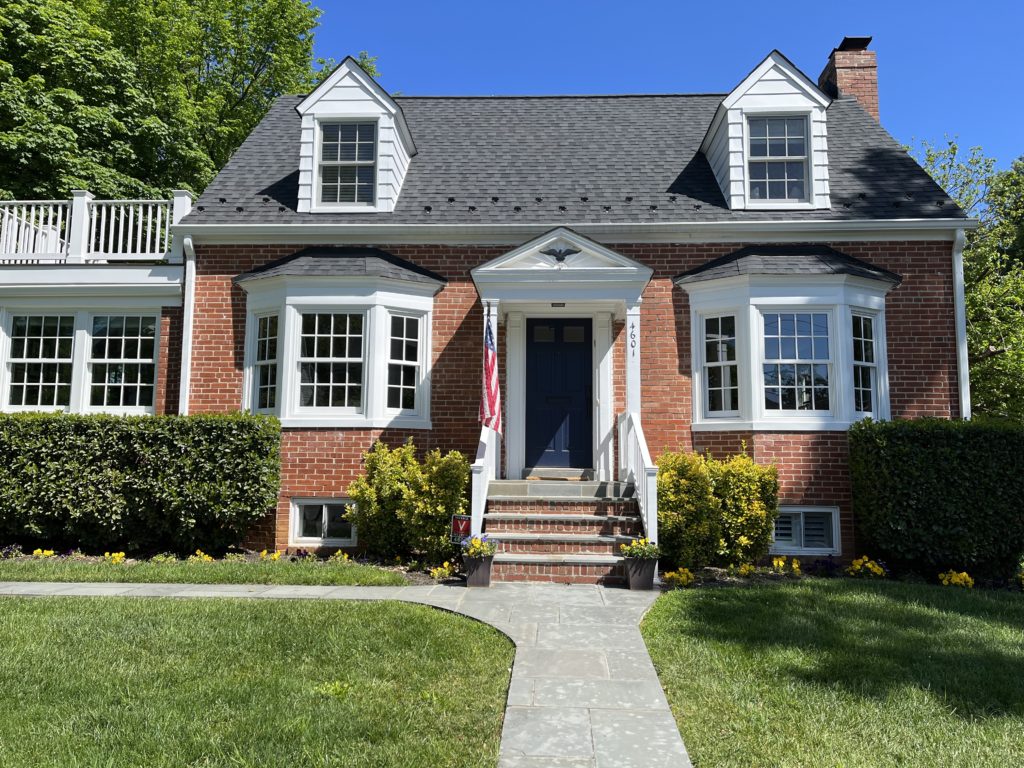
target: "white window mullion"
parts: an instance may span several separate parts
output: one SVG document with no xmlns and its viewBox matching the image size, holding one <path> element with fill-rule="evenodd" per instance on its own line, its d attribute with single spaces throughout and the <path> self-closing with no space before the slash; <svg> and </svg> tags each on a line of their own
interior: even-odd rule
<svg viewBox="0 0 1024 768">
<path fill-rule="evenodd" d="M 80 311 L 75 314 L 74 346 L 72 356 L 72 382 L 69 412 L 74 413 L 84 413 L 86 409 L 91 382 L 91 370 L 89 365 L 90 349 L 90 314 L 85 311 Z"/>
<path fill-rule="evenodd" d="M 388 328 L 388 312 L 384 306 L 376 305 L 367 310 L 367 364 L 365 368 L 367 380 L 366 391 L 366 415 L 371 419 L 383 418 L 386 410 L 386 392 L 388 351 L 390 343 Z"/>
</svg>

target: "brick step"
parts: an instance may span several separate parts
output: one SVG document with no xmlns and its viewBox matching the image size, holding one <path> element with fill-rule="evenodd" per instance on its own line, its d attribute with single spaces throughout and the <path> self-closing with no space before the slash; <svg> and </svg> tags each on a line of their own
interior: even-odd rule
<svg viewBox="0 0 1024 768">
<path fill-rule="evenodd" d="M 488 498 L 584 499 L 631 498 L 634 493 L 633 484 L 618 482 L 592 481 L 510 480 L 493 480 L 489 483 Z"/>
<path fill-rule="evenodd" d="M 636 513 L 637 509 L 635 499 L 569 499 L 506 497 L 490 497 L 487 501 L 487 513 L 506 513 L 558 515 L 625 516 Z"/>
<path fill-rule="evenodd" d="M 639 536 L 642 531 L 642 523 L 637 515 L 540 514 L 489 512 L 484 516 L 484 529 L 488 534 L 517 533 L 552 533 L 615 536 Z"/>
<path fill-rule="evenodd" d="M 625 572 L 621 557 L 595 554 L 549 555 L 498 553 L 495 557 L 492 568 L 492 581 L 522 581 L 539 582 L 621 584 L 625 582 Z"/>
<path fill-rule="evenodd" d="M 619 555 L 619 545 L 631 540 L 630 536 L 613 536 L 549 533 L 491 533 L 488 538 L 497 543 L 499 553 L 522 554 L 592 554 Z"/>
</svg>

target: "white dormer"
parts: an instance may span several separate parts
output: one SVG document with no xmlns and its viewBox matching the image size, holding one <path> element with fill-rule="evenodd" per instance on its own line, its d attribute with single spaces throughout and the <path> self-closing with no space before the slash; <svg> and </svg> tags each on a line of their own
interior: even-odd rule
<svg viewBox="0 0 1024 768">
<path fill-rule="evenodd" d="M 347 57 L 323 82 L 295 108 L 302 117 L 299 173 L 298 212 L 386 212 L 394 209 L 412 156 L 416 155 L 416 148 L 400 107 L 351 57 Z"/>
<path fill-rule="evenodd" d="M 730 209 L 765 210 L 801 210 L 830 208 L 827 149 L 826 110 L 831 101 L 781 53 L 773 51 L 721 103 L 701 147 L 711 166 Z"/>
</svg>

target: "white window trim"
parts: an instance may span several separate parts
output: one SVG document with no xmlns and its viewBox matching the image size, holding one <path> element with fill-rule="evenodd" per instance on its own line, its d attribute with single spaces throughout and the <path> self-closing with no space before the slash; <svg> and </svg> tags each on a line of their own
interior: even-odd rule
<svg viewBox="0 0 1024 768">
<path fill-rule="evenodd" d="M 691 307 L 691 349 L 692 431 L 740 430 L 763 431 L 844 431 L 857 421 L 869 416 L 882 421 L 889 418 L 887 351 L 884 304 L 886 288 L 873 281 L 847 276 L 812 278 L 749 277 L 745 276 L 686 285 Z M 763 361 L 763 312 L 827 312 L 830 316 L 830 411 L 769 411 L 764 408 Z M 740 410 L 737 416 L 708 416 L 706 412 L 703 358 L 703 318 L 735 313 L 737 336 L 737 358 L 740 389 Z M 855 412 L 853 397 L 852 313 L 867 315 L 875 318 L 877 385 L 876 411 L 871 414 Z"/>
<path fill-rule="evenodd" d="M 812 159 L 813 155 L 811 128 L 812 117 L 810 111 L 783 111 L 759 112 L 746 110 L 743 116 L 745 197 L 747 201 L 747 208 L 756 209 L 773 209 L 814 208 L 813 199 Z M 751 151 L 750 119 L 783 119 L 802 118 L 804 126 L 805 153 L 801 161 L 804 167 L 804 194 L 803 198 L 783 199 L 754 199 L 751 192 L 750 162 L 797 162 L 786 157 L 777 158 L 765 157 L 754 158 Z"/>
<path fill-rule="evenodd" d="M 348 539 L 343 539 L 301 536 L 301 518 L 299 514 L 299 505 L 312 504 L 338 504 L 353 505 L 352 500 L 346 497 L 298 497 L 290 499 L 289 547 L 355 547 L 358 542 L 358 531 L 353 523 L 352 528 L 352 537 Z"/>
<path fill-rule="evenodd" d="M 251 321 L 247 324 L 245 344 L 246 358 L 252 371 L 246 375 L 246 384 L 251 392 L 251 409 L 254 414 L 275 414 L 280 406 L 281 396 L 282 366 L 281 362 L 282 332 L 282 319 L 278 310 L 272 310 L 252 314 Z M 256 364 L 256 355 L 259 337 L 258 330 L 259 320 L 269 317 L 277 317 L 278 326 L 277 343 L 277 356 L 274 363 L 276 367 L 275 388 L 275 398 L 276 408 L 258 408 L 258 370 L 260 366 Z M 261 364 L 268 365 L 269 361 Z"/>
<path fill-rule="evenodd" d="M 741 410 L 727 410 L 713 412 L 709 410 L 707 399 L 708 385 L 705 377 L 708 364 L 706 358 L 706 338 L 705 321 L 709 319 L 727 317 L 733 317 L 736 336 L 736 360 L 732 363 L 737 369 L 737 383 L 739 391 L 739 400 L 742 401 L 743 393 L 743 384 L 742 361 L 745 357 L 741 354 L 739 337 L 740 333 L 739 324 L 743 316 L 738 308 L 719 312 L 709 312 L 700 316 L 695 325 L 695 334 L 694 353 L 695 357 L 699 356 L 699 365 L 701 374 L 699 383 L 700 389 L 699 396 L 695 391 L 694 396 L 695 400 L 699 400 L 699 412 L 703 414 L 703 419 L 709 421 L 740 418 Z"/>
<path fill-rule="evenodd" d="M 324 427 L 430 429 L 430 378 L 432 362 L 432 313 L 434 285 L 427 286 L 377 278 L 280 278 L 268 279 L 265 285 L 246 284 L 248 297 L 244 380 L 242 410 L 253 412 L 255 398 L 256 318 L 261 315 L 279 313 L 278 370 L 279 374 L 278 407 L 272 413 L 277 415 L 283 427 L 308 428 Z M 363 347 L 363 404 L 362 409 L 298 407 L 300 379 L 298 357 L 301 334 L 301 314 L 315 312 L 364 314 Z M 420 355 L 417 407 L 414 411 L 387 409 L 387 371 L 390 342 L 390 317 L 392 313 L 418 318 L 420 322 Z"/>
<path fill-rule="evenodd" d="M 314 120 L 314 136 L 312 166 L 312 189 L 311 212 L 360 213 L 382 212 L 387 209 L 380 204 L 381 190 L 381 158 L 380 145 L 381 116 L 377 114 L 345 114 L 341 115 L 318 115 Z M 329 203 L 321 202 L 321 160 L 323 124 L 370 123 L 375 124 L 374 189 L 374 203 Z"/>
<path fill-rule="evenodd" d="M 786 505 L 779 508 L 779 514 L 803 514 L 808 512 L 813 513 L 828 513 L 832 515 L 833 537 L 833 548 L 826 548 L 804 547 L 789 545 L 779 545 L 774 542 L 774 529 L 773 533 L 773 542 L 770 549 L 770 554 L 779 555 L 826 556 L 837 556 L 841 554 L 840 523 L 840 509 L 836 506 L 820 506 Z"/>
<path fill-rule="evenodd" d="M 162 306 L 121 305 L 114 301 L 85 308 L 54 305 L 32 305 L 24 303 L 6 303 L 0 310 L 0 412 L 10 413 L 33 412 L 87 414 L 134 415 L 155 415 L 157 407 L 157 396 L 160 390 L 160 358 L 162 335 Z M 156 318 L 154 343 L 154 393 L 152 406 L 93 406 L 89 404 L 91 385 L 91 323 L 93 316 L 152 316 Z M 11 383 L 9 366 L 13 317 L 23 315 L 57 315 L 74 317 L 74 336 L 72 356 L 72 376 L 69 406 L 14 406 L 9 404 Z"/>
<path fill-rule="evenodd" d="M 386 414 L 398 417 L 415 417 L 419 415 L 424 398 L 429 396 L 425 391 L 425 380 L 424 370 L 427 364 L 423 357 L 426 331 L 424 327 L 425 319 L 424 313 L 390 308 L 387 312 L 385 335 L 387 339 L 385 350 L 386 364 L 384 382 L 385 395 L 384 396 Z M 403 365 L 410 365 L 406 362 L 392 360 L 390 350 L 392 338 L 391 333 L 391 317 L 413 318 L 418 320 L 418 360 L 415 364 L 417 371 L 415 394 L 416 409 L 392 408 L 387 406 L 388 390 L 390 385 L 389 368 L 390 364 Z"/>
</svg>

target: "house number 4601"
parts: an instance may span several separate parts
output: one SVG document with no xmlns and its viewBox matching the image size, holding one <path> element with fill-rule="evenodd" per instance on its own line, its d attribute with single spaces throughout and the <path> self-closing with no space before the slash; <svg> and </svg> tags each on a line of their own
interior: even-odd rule
<svg viewBox="0 0 1024 768">
<path fill-rule="evenodd" d="M 630 332 L 629 341 L 631 352 L 631 356 L 635 357 L 638 344 L 638 339 L 637 335 L 635 322 L 630 324 Z"/>
</svg>

